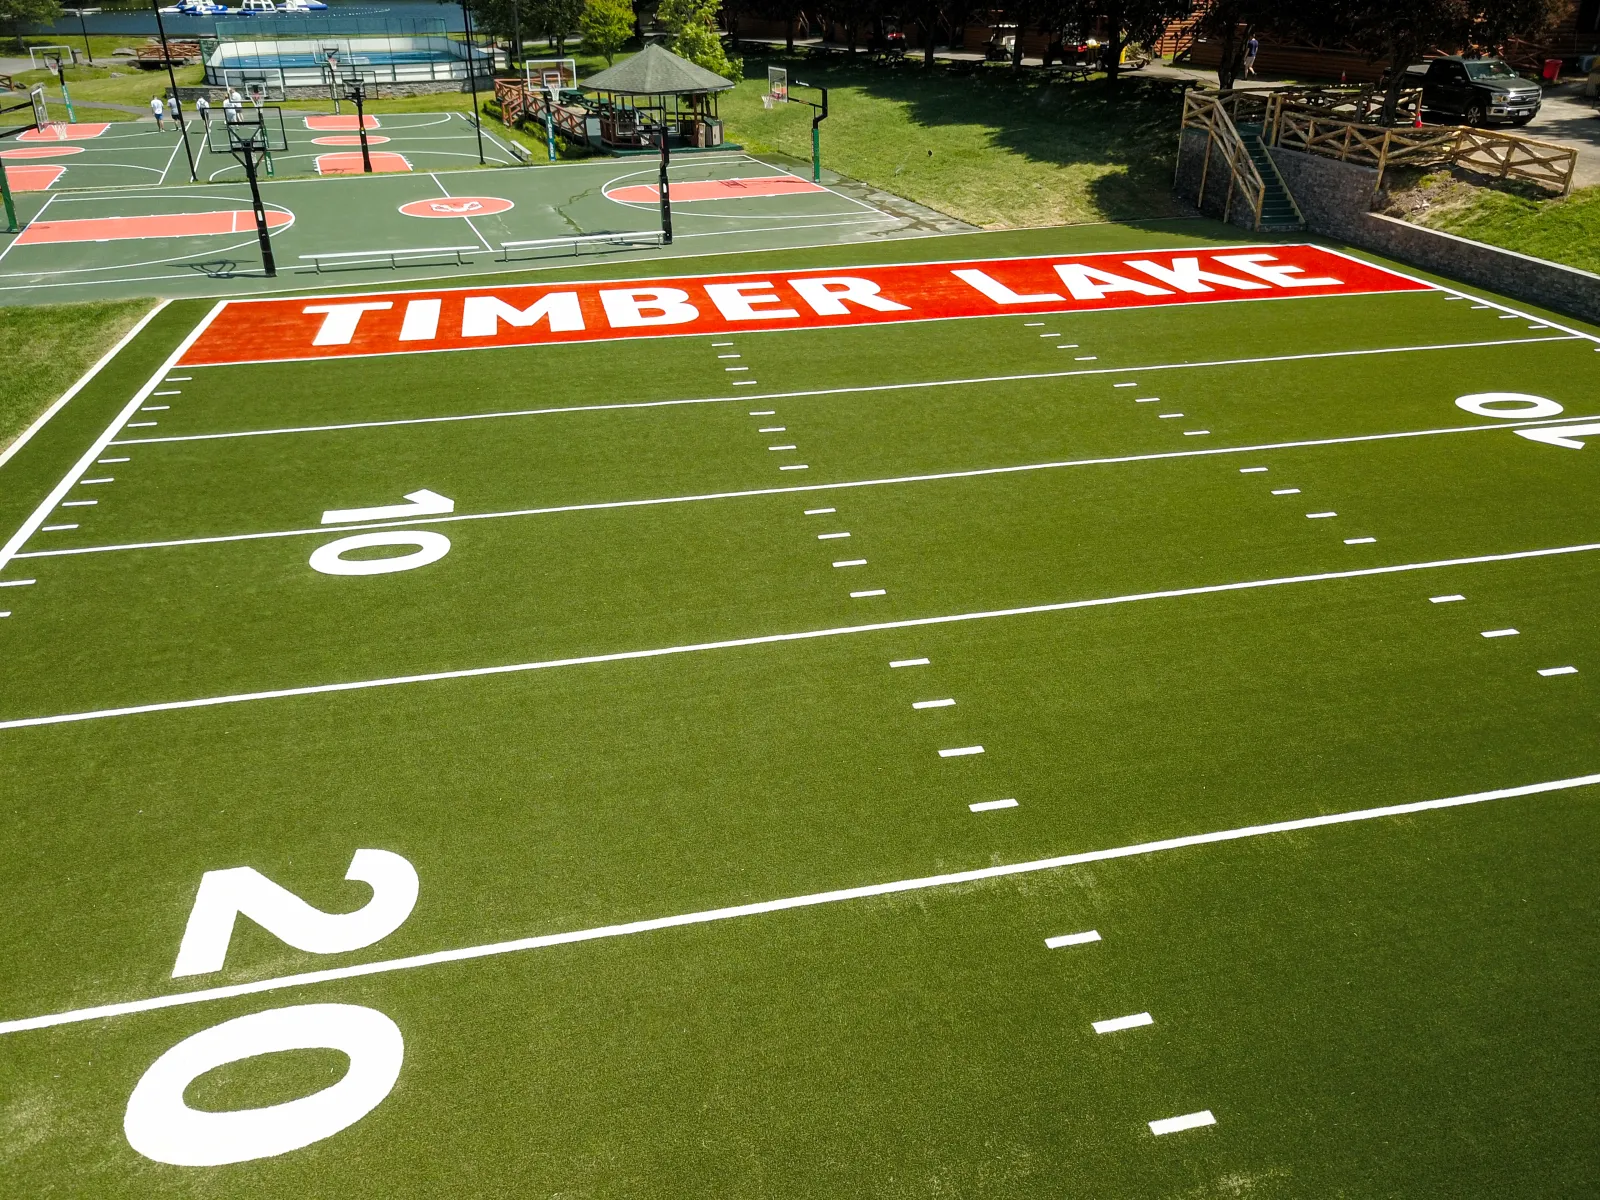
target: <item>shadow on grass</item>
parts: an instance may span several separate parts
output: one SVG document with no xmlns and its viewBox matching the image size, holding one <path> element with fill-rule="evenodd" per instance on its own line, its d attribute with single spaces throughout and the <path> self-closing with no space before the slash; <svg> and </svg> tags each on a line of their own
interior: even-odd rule
<svg viewBox="0 0 1600 1200">
<path fill-rule="evenodd" d="M 941 126 L 983 126 L 995 146 L 1029 160 L 1067 168 L 1078 166 L 1105 168 L 1088 182 L 1088 194 L 1101 212 L 1111 218 L 1171 215 L 1188 211 L 1172 197 L 1172 172 L 1177 146 L 1183 84 L 1126 74 L 1115 86 L 1098 77 L 1077 83 L 1028 69 L 1016 76 L 1008 67 L 923 66 L 920 59 L 884 64 L 846 61 L 841 55 L 775 54 L 749 55 L 745 60 L 746 78 L 762 78 L 768 65 L 788 68 L 790 79 L 831 88 L 848 88 L 904 106 L 914 123 L 931 129 Z"/>
</svg>

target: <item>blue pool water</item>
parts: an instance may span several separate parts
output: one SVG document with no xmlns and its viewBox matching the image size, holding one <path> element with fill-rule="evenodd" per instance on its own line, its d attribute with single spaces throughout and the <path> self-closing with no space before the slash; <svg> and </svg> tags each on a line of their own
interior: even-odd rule
<svg viewBox="0 0 1600 1200">
<path fill-rule="evenodd" d="M 365 51 L 358 55 L 339 54 L 338 63 L 343 66 L 414 63 L 449 62 L 458 61 L 448 50 L 417 49 L 388 51 L 376 50 Z M 325 57 L 309 52 L 272 55 L 228 55 L 219 65 L 230 70 L 272 68 L 321 68 L 327 63 Z"/>
</svg>

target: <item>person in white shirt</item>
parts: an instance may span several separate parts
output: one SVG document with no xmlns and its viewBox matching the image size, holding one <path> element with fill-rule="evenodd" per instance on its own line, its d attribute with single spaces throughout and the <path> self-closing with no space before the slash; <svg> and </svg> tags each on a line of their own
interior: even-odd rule
<svg viewBox="0 0 1600 1200">
<path fill-rule="evenodd" d="M 197 98 L 195 105 L 197 114 L 203 122 L 206 127 L 209 128 L 211 106 L 208 98 L 203 94 Z"/>
<path fill-rule="evenodd" d="M 163 129 L 164 106 L 159 96 L 153 96 L 150 102 L 150 107 L 159 131 Z"/>
</svg>

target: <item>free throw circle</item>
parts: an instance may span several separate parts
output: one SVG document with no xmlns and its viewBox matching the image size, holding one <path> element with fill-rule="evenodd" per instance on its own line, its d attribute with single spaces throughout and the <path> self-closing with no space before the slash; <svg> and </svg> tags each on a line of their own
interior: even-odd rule
<svg viewBox="0 0 1600 1200">
<path fill-rule="evenodd" d="M 79 154 L 84 152 L 84 146 L 24 146 L 0 152 L 0 158 L 10 160 L 52 158 Z"/>
<path fill-rule="evenodd" d="M 1458 398 L 1455 403 L 1459 408 L 1476 415 L 1506 419 L 1523 419 L 1553 417 L 1563 412 L 1563 406 L 1555 401 L 1535 395 L 1511 392 L 1490 392 L 1466 395 Z"/>
<path fill-rule="evenodd" d="M 212 1166 L 277 1156 L 327 1138 L 361 1119 L 388 1095 L 398 1078 L 404 1055 L 403 1037 L 391 1018 L 373 1009 L 346 1004 L 311 1004 L 268 1010 L 229 1020 L 183 1040 L 160 1056 L 144 1073 L 129 1098 L 124 1121 L 126 1139 L 135 1150 L 154 1161 L 183 1166 Z M 202 1111 L 185 1104 L 184 1091 L 198 1077 L 221 1066 L 272 1052 L 322 1048 L 340 1050 L 351 1060 L 342 1080 L 313 1094 L 281 1104 L 234 1111 Z"/>
<path fill-rule="evenodd" d="M 514 207 L 513 201 L 499 197 L 476 196 L 472 197 L 447 197 L 413 201 L 399 207 L 401 214 L 415 217 L 430 218 L 463 217 L 468 218 L 490 215 L 507 211 Z"/>
<path fill-rule="evenodd" d="M 318 137 L 311 139 L 313 144 L 336 146 L 359 146 L 362 140 L 359 134 L 343 134 Z M 390 138 L 385 136 L 369 134 L 365 140 L 369 146 L 390 142 Z"/>
<path fill-rule="evenodd" d="M 382 531 L 360 534 L 340 539 L 319 547 L 310 557 L 309 565 L 320 573 L 344 576 L 374 575 L 415 569 L 435 562 L 447 554 L 452 544 L 447 537 L 435 531 Z M 356 550 L 384 546 L 411 546 L 416 548 L 410 553 L 389 557 L 365 559 L 345 559 L 342 555 Z"/>
</svg>

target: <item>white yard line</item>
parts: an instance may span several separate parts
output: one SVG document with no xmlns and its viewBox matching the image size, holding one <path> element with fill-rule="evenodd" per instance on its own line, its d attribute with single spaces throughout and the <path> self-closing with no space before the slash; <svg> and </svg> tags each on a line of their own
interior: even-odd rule
<svg viewBox="0 0 1600 1200">
<path fill-rule="evenodd" d="M 128 421 L 173 368 L 177 361 L 225 306 L 219 301 L 173 351 L 159 368 L 135 394 L 71 469 L 0 549 L 0 571 L 16 556 L 21 548 L 109 444 L 124 423 Z"/>
<path fill-rule="evenodd" d="M 259 701 L 528 672 L 821 639 L 1110 606 L 1457 567 L 1543 558 L 1600 551 L 1599 542 L 1540 549 L 1179 588 L 1114 596 L 844 626 L 563 658 L 250 692 L 6 720 L 0 722 L 0 730 L 49 725 Z"/>
<path fill-rule="evenodd" d="M 1068 867 L 1329 826 L 1361 822 L 1586 787 L 1600 783 L 1600 773 L 1443 798 L 1299 818 L 983 868 L 833 890 L 752 903 L 435 952 L 78 1009 L 0 1022 L 0 1035 L 138 1013 L 533 950 L 719 922 L 829 904 L 965 884 Z M 1051 947 L 1098 939 L 1097 935 L 1081 934 L 1047 940 Z"/>
<path fill-rule="evenodd" d="M 441 517 L 348 525 L 349 530 L 527 517 L 590 511 L 695 503 L 910 484 L 1074 468 L 1242 454 L 1489 431 L 1568 423 L 1574 420 L 1600 419 L 1565 416 L 1525 422 L 1504 421 L 1490 424 L 1231 447 L 1221 447 L 1039 463 L 882 478 L 615 501 L 600 501 L 481 513 L 460 513 Z M 328 532 L 327 526 L 115 544 L 22 553 L 21 558 L 114 552 L 318 535 Z M 119 446 L 143 444 L 164 439 L 126 439 L 113 443 Z M 806 509 L 806 515 L 837 512 L 835 508 Z M 838 535 L 818 535 L 820 541 Z M 1244 468 L 1245 472 L 1266 468 Z"/>
<path fill-rule="evenodd" d="M 815 389 L 737 396 L 704 397 L 506 410 L 483 413 L 375 420 L 196 434 L 158 438 L 131 439 L 127 444 L 210 440 L 503 419 L 548 415 L 710 404 L 743 403 L 789 399 L 1035 381 L 1143 371 L 1187 370 L 1312 360 L 1572 341 L 1564 336 L 1480 342 L 1441 344 L 1180 363 L 1157 364 L 1126 368 L 1093 368 Z M 323 359 L 293 359 L 280 361 L 327 361 Z M 386 355 L 360 355 L 348 357 L 382 357 Z M 416 353 L 443 353 L 449 351 L 420 351 Z M 201 369 L 207 364 L 188 364 Z"/>
<path fill-rule="evenodd" d="M 75 396 L 96 377 L 99 372 L 142 332 L 145 328 L 171 301 L 162 299 L 148 312 L 108 351 L 0 454 L 0 467 L 4 466 L 25 445 Z"/>
</svg>

